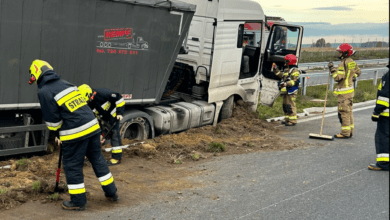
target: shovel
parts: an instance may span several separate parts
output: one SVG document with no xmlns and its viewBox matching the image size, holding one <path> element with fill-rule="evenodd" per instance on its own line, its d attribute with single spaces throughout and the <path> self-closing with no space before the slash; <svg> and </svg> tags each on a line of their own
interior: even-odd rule
<svg viewBox="0 0 390 220">
<path fill-rule="evenodd" d="M 63 193 L 65 190 L 63 188 L 59 188 L 59 181 L 61 170 L 62 154 L 62 144 L 63 143 L 59 144 L 60 151 L 58 165 L 56 176 L 56 183 L 55 187 L 54 192 L 50 192 L 50 194 L 59 193 Z"/>
<path fill-rule="evenodd" d="M 118 120 L 117 119 L 105 135 L 103 134 L 102 133 L 103 139 L 102 138 L 101 143 L 104 143 L 106 139 L 106 137 L 109 135 L 107 134 L 111 134 L 110 133 L 113 129 L 116 124 L 117 122 L 118 124 Z"/>
<path fill-rule="evenodd" d="M 320 134 L 318 134 L 310 133 L 309 136 L 311 138 L 318 139 L 329 140 L 333 141 L 334 139 L 334 137 L 333 136 L 325 135 L 322 134 L 324 121 L 325 112 L 327 99 L 328 90 L 330 78 L 330 74 L 329 72 L 328 79 L 326 90 L 324 106 L 322 117 L 322 120 Z"/>
</svg>

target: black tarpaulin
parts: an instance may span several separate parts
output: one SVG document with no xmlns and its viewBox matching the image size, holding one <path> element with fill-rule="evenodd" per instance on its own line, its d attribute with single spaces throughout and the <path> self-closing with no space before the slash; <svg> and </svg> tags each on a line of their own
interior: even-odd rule
<svg viewBox="0 0 390 220">
<path fill-rule="evenodd" d="M 22 104 L 28 108 L 31 103 L 37 103 L 37 85 L 28 85 L 29 76 L 28 71 L 33 59 L 41 59 L 50 63 L 58 74 L 65 80 L 77 86 L 85 83 L 96 88 L 104 87 L 125 95 L 127 103 L 142 103 L 159 102 L 181 45 L 188 30 L 195 10 L 194 5 L 177 2 L 154 0 L 119 0 L 113 1 L 97 0 L 0 0 L 0 109 L 17 109 Z"/>
</svg>

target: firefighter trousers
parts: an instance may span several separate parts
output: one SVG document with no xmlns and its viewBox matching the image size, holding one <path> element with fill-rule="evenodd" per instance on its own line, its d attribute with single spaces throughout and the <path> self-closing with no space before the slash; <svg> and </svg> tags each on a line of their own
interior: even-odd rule
<svg viewBox="0 0 390 220">
<path fill-rule="evenodd" d="M 352 133 L 353 135 L 354 126 L 353 111 L 352 113 L 353 107 L 353 100 L 352 98 L 349 98 L 345 99 L 339 99 L 338 102 L 338 117 L 341 124 L 341 134 L 344 136 L 349 137 Z"/>
<path fill-rule="evenodd" d="M 114 126 L 114 127 L 112 130 L 111 138 L 112 152 L 112 158 L 117 160 L 121 160 L 122 158 L 122 144 L 120 135 L 119 120 Z M 111 126 L 115 123 L 116 119 L 112 117 L 111 117 L 109 121 L 110 126 Z"/>
<path fill-rule="evenodd" d="M 377 166 L 385 170 L 389 170 L 389 117 L 381 116 L 380 116 L 378 121 L 377 124 L 377 129 L 375 135 L 375 143 L 377 158 Z"/>
<path fill-rule="evenodd" d="M 297 96 L 296 94 L 290 94 L 292 95 L 286 94 L 284 94 L 283 97 L 283 109 L 285 116 L 285 121 L 286 123 L 290 122 L 293 123 L 297 123 L 297 117 L 295 101 Z"/>
<path fill-rule="evenodd" d="M 84 157 L 87 156 L 97 177 L 101 183 L 103 191 L 105 192 L 105 196 L 110 197 L 116 194 L 117 189 L 115 185 L 113 177 L 107 165 L 107 163 L 101 152 L 100 134 L 96 134 L 86 139 L 74 142 L 62 142 L 63 160 L 63 165 L 67 182 L 67 184 L 72 203 L 76 206 L 82 206 L 86 204 L 86 192 L 83 173 Z"/>
</svg>

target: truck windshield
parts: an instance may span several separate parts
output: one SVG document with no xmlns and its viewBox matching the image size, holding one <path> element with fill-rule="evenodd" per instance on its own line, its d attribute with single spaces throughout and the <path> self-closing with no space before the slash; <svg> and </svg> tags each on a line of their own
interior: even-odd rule
<svg viewBox="0 0 390 220">
<path fill-rule="evenodd" d="M 293 54 L 295 54 L 297 49 L 299 32 L 301 30 L 295 27 L 286 27 L 276 26 L 273 32 L 271 37 L 271 41 L 268 48 L 271 52 L 282 55 Z"/>
</svg>

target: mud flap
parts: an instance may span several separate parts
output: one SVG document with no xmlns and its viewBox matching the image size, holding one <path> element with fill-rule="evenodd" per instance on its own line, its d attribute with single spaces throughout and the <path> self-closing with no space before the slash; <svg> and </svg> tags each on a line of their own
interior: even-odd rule
<svg viewBox="0 0 390 220">
<path fill-rule="evenodd" d="M 261 86 L 262 84 L 260 95 L 260 104 L 267 106 L 272 107 L 276 99 L 280 94 L 279 88 L 278 85 L 279 80 L 270 79 L 265 77 L 261 74 L 260 76 Z"/>
</svg>

